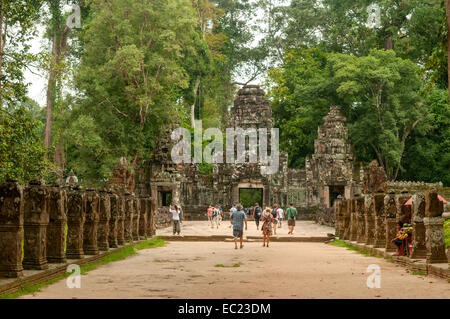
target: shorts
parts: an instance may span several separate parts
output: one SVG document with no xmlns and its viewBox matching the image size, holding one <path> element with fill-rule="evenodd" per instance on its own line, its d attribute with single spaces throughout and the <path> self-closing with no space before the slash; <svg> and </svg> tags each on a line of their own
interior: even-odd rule
<svg viewBox="0 0 450 319">
<path fill-rule="evenodd" d="M 273 221 L 273 224 L 277 224 L 278 222 L 277 218 L 276 220 L 275 218 Z"/>
<path fill-rule="evenodd" d="M 243 237 L 243 229 L 233 229 L 233 235 L 235 238 L 239 238 Z"/>
<path fill-rule="evenodd" d="M 293 220 L 288 220 L 288 226 L 295 226 L 295 220 L 291 219 Z"/>
<path fill-rule="evenodd" d="M 397 238 L 397 239 L 394 240 L 394 244 L 398 247 L 400 247 L 402 244 L 403 243 L 402 240 L 401 240 Z"/>
</svg>

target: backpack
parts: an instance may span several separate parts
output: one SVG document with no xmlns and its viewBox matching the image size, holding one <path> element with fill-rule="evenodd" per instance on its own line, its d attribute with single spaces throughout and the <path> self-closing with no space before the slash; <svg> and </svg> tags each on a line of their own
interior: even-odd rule
<svg viewBox="0 0 450 319">
<path fill-rule="evenodd" d="M 260 211 L 260 207 L 258 206 L 256 207 L 255 208 L 255 214 L 256 216 L 260 216 L 261 215 Z"/>
<path fill-rule="evenodd" d="M 276 220 L 277 216 L 277 209 L 273 209 L 271 213 L 274 219 L 275 218 Z"/>
</svg>

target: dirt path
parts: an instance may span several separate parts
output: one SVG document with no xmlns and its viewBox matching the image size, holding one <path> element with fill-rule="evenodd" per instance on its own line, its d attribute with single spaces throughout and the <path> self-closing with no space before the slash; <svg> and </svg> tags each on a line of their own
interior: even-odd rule
<svg viewBox="0 0 450 319">
<path fill-rule="evenodd" d="M 281 229 L 277 229 L 277 236 L 282 237 L 326 237 L 328 233 L 334 233 L 335 231 L 333 227 L 320 225 L 312 221 L 296 221 L 296 226 L 293 235 L 287 235 L 288 230 L 287 223 L 288 222 L 284 221 Z M 224 220 L 218 228 L 211 228 L 208 221 L 184 221 L 181 226 L 181 234 L 184 235 L 200 236 L 223 235 L 232 236 L 232 228 L 230 228 L 230 220 Z M 256 230 L 256 225 L 254 221 L 248 221 L 248 230 L 244 232 L 244 236 L 261 236 L 262 234 L 261 230 Z M 173 230 L 172 226 L 167 228 L 157 230 L 157 235 L 172 235 Z"/>
<path fill-rule="evenodd" d="M 64 280 L 46 288 L 34 295 L 23 296 L 26 298 L 219 298 L 403 298 L 450 298 L 450 284 L 442 279 L 409 274 L 405 268 L 375 257 L 366 257 L 346 249 L 320 243 L 273 243 L 270 248 L 265 248 L 259 243 L 249 243 L 241 250 L 234 250 L 233 243 L 217 242 L 173 242 L 164 247 L 139 251 L 137 255 L 130 257 L 125 260 L 111 263 L 90 272 L 81 278 L 81 289 L 68 289 Z M 366 284 L 369 274 L 366 270 L 370 264 L 378 264 L 381 268 L 381 289 L 369 289 Z"/>
</svg>

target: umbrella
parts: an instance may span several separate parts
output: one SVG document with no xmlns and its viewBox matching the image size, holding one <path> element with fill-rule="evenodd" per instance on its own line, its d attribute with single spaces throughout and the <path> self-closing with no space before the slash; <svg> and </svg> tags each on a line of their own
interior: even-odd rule
<svg viewBox="0 0 450 319">
<path fill-rule="evenodd" d="M 412 197 L 410 197 L 406 203 L 405 201 L 405 204 L 403 205 L 408 206 L 412 205 Z M 442 196 L 438 195 L 438 199 L 444 203 L 445 204 L 447 204 L 447 202 Z"/>
</svg>

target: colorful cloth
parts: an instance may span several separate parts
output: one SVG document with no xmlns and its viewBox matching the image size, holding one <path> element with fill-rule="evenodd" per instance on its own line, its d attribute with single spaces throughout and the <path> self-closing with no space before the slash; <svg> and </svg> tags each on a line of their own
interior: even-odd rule
<svg viewBox="0 0 450 319">
<path fill-rule="evenodd" d="M 267 236 L 271 236 L 272 234 L 272 222 L 275 220 L 270 212 L 267 212 L 263 214 L 263 217 L 264 221 L 262 227 L 262 232 Z"/>
</svg>

